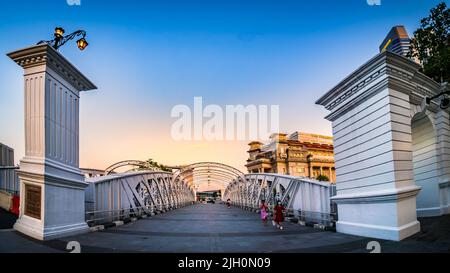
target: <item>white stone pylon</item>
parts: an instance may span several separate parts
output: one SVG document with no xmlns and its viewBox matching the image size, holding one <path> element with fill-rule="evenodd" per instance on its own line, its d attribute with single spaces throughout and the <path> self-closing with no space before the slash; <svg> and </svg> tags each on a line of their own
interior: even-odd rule
<svg viewBox="0 0 450 273">
<path fill-rule="evenodd" d="M 413 145 L 411 127 L 411 108 L 420 104 L 426 95 L 438 92 L 439 85 L 419 72 L 420 66 L 414 62 L 390 52 L 385 52 L 376 56 L 359 68 L 319 99 L 316 103 L 323 106 L 331 112 L 326 118 L 332 122 L 335 154 L 337 195 L 332 198 L 338 205 L 338 214 L 337 231 L 350 234 L 399 241 L 420 231 L 420 224 L 417 219 L 416 206 L 416 198 L 421 189 L 414 176 L 413 158 Z"/>
<path fill-rule="evenodd" d="M 84 177 L 79 169 L 79 106 L 80 92 L 97 88 L 67 60 L 49 45 L 38 45 L 6 54 L 24 69 L 25 147 L 25 156 L 20 162 L 19 178 L 20 182 L 20 216 L 13 228 L 31 237 L 41 240 L 47 240 L 85 232 L 89 230 L 85 220 L 85 195 L 84 190 L 87 185 L 84 181 Z"/>
</svg>

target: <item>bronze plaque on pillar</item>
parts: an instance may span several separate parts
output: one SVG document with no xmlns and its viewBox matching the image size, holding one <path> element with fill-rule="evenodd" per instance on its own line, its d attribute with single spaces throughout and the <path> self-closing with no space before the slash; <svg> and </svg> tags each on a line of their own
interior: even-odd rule
<svg viewBox="0 0 450 273">
<path fill-rule="evenodd" d="M 24 211 L 25 215 L 38 219 L 41 219 L 41 187 L 39 186 L 25 184 L 25 198 L 24 203 L 25 209 Z"/>
</svg>

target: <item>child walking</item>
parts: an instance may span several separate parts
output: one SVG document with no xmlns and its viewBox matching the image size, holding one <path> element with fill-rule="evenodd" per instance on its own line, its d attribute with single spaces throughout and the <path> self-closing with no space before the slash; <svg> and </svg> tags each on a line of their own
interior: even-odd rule
<svg viewBox="0 0 450 273">
<path fill-rule="evenodd" d="M 278 200 L 275 207 L 274 208 L 274 222 L 276 223 L 277 229 L 278 227 L 281 231 L 283 228 L 284 227 L 280 224 L 284 221 L 284 215 L 283 213 L 285 209 L 283 205 L 282 206 L 281 201 Z"/>
<path fill-rule="evenodd" d="M 267 224 L 267 218 L 268 214 L 267 212 L 268 208 L 265 203 L 265 200 L 262 200 L 261 203 L 260 208 L 261 218 L 264 225 L 265 227 Z"/>
</svg>

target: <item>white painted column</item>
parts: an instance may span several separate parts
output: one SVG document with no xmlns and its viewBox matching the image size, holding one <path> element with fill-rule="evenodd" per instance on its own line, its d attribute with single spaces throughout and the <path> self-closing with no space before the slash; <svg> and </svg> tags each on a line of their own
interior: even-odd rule
<svg viewBox="0 0 450 273">
<path fill-rule="evenodd" d="M 79 92 L 97 88 L 59 53 L 47 45 L 38 45 L 9 53 L 8 56 L 24 69 L 25 146 L 25 156 L 20 162 L 19 178 L 21 183 L 20 190 L 20 216 L 13 228 L 23 233 L 40 240 L 52 239 L 89 230 L 85 221 L 85 195 L 84 190 L 87 185 L 79 168 Z"/>
<path fill-rule="evenodd" d="M 419 66 L 410 60 L 389 52 L 384 52 L 374 57 L 350 75 L 316 102 L 332 112 L 326 118 L 332 122 L 336 171 L 337 196 L 332 198 L 338 203 L 338 214 L 337 231 L 357 235 L 394 240 L 401 240 L 420 231 L 420 224 L 417 220 L 416 207 L 416 197 L 421 188 L 414 183 L 411 127 L 410 104 L 413 97 L 418 97 L 436 93 L 438 85 L 418 72 Z"/>
<path fill-rule="evenodd" d="M 414 185 L 412 169 L 413 169 L 411 147 L 411 128 L 403 121 L 409 121 L 407 117 L 408 111 L 400 107 L 395 91 L 386 88 L 351 111 L 337 119 L 333 123 L 335 143 L 337 183 L 338 195 L 334 198 L 338 204 L 339 220 L 337 226 L 337 230 L 342 232 L 394 240 L 401 240 L 419 231 L 420 227 L 416 217 L 416 201 L 415 196 L 420 189 Z"/>
</svg>

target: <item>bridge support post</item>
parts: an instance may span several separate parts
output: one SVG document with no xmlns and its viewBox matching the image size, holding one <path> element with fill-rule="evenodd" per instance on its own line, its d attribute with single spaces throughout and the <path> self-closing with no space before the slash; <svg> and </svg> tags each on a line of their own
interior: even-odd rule
<svg viewBox="0 0 450 273">
<path fill-rule="evenodd" d="M 13 228 L 29 236 L 41 240 L 47 240 L 88 231 L 88 227 L 85 221 L 85 195 L 84 190 L 87 185 L 84 181 L 84 177 L 79 169 L 79 92 L 97 88 L 59 53 L 48 45 L 38 45 L 6 54 L 24 69 L 25 147 L 25 156 L 20 162 L 19 178 L 20 182 L 20 211 L 19 218 Z"/>
<path fill-rule="evenodd" d="M 419 72 L 419 65 L 405 58 L 389 52 L 385 52 L 376 56 L 350 75 L 316 102 L 332 112 L 326 118 L 332 121 L 336 170 L 337 195 L 333 199 L 338 203 L 338 214 L 337 231 L 345 233 L 391 240 L 401 240 L 420 231 L 420 224 L 417 220 L 416 201 L 423 176 L 415 176 L 413 172 L 424 173 L 436 173 L 436 163 L 422 167 L 424 159 L 417 159 L 417 154 L 423 154 L 425 145 L 417 148 L 415 142 L 411 124 L 413 116 L 413 109 L 419 107 L 425 96 L 436 94 L 439 90 L 439 84 Z M 434 193 L 431 182 L 419 193 L 422 197 Z M 438 105 L 433 102 L 428 111 L 437 111 Z M 423 141 L 424 132 L 415 135 Z M 435 143 L 434 138 L 429 138 L 427 143 Z"/>
</svg>

